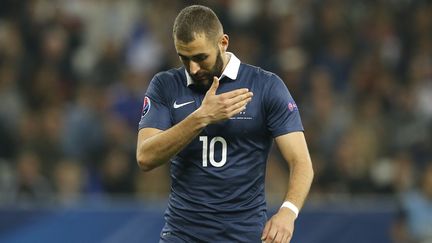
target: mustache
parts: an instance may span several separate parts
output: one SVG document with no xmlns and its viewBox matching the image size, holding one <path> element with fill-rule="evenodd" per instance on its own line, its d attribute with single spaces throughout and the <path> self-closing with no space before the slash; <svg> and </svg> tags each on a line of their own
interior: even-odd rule
<svg viewBox="0 0 432 243">
<path fill-rule="evenodd" d="M 194 75 L 192 75 L 193 78 L 197 80 L 200 80 L 209 78 L 210 74 L 211 73 L 202 72 L 204 73 L 198 73 Z"/>
</svg>

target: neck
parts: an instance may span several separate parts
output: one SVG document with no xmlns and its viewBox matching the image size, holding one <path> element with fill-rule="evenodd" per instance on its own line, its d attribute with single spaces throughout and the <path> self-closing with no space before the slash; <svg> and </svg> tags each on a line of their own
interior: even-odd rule
<svg viewBox="0 0 432 243">
<path fill-rule="evenodd" d="M 222 72 L 224 71 L 231 57 L 231 55 L 225 52 L 222 54 L 223 66 Z"/>
</svg>

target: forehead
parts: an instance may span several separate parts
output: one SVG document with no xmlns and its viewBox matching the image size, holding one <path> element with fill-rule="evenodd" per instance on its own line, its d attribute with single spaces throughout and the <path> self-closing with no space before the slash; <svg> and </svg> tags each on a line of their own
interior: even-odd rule
<svg viewBox="0 0 432 243">
<path fill-rule="evenodd" d="M 175 47 L 178 53 L 183 55 L 186 56 L 191 56 L 195 55 L 199 53 L 208 53 L 214 49 L 213 44 L 214 42 L 210 40 L 203 34 L 198 34 L 200 35 L 195 35 L 195 39 L 193 41 L 186 43 L 176 39 L 176 37 L 174 41 Z"/>
</svg>

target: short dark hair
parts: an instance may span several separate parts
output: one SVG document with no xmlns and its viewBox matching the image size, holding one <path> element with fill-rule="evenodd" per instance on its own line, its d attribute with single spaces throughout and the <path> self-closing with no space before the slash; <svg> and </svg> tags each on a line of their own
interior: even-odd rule
<svg viewBox="0 0 432 243">
<path fill-rule="evenodd" d="M 207 7 L 199 5 L 193 5 L 185 8 L 179 13 L 174 22 L 173 29 L 173 37 L 178 40 L 183 42 L 188 43 L 194 40 L 196 34 L 203 34 L 210 40 L 215 40 L 223 33 L 223 29 L 222 25 L 214 11 Z"/>
</svg>

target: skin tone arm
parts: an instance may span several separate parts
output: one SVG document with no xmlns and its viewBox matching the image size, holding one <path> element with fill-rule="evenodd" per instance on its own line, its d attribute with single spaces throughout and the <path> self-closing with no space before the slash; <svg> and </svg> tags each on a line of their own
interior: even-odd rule
<svg viewBox="0 0 432 243">
<path fill-rule="evenodd" d="M 207 92 L 200 107 L 179 123 L 165 131 L 152 128 L 144 128 L 140 130 L 138 136 L 136 156 L 139 167 L 144 171 L 149 171 L 167 162 L 171 158 L 178 153 L 188 144 L 209 124 L 228 119 L 238 113 L 244 110 L 246 106 L 251 100 L 253 94 L 246 89 L 238 89 L 228 92 L 216 95 L 216 91 L 219 85 L 219 80 L 215 77 L 211 86 Z"/>
<path fill-rule="evenodd" d="M 289 165 L 290 169 L 290 176 L 287 193 L 285 197 L 285 201 L 289 201 L 299 208 L 300 210 L 303 205 L 309 191 L 313 178 L 313 171 L 312 164 L 305 139 L 303 132 L 293 132 L 280 136 L 275 139 L 281 153 Z M 285 243 L 290 241 L 292 237 L 294 229 L 295 214 L 291 209 L 283 207 L 267 222 L 262 235 L 262 240 L 266 242 L 281 242 Z"/>
</svg>

